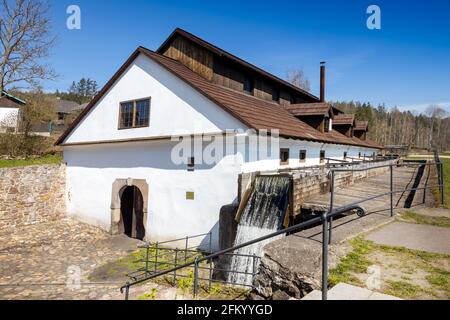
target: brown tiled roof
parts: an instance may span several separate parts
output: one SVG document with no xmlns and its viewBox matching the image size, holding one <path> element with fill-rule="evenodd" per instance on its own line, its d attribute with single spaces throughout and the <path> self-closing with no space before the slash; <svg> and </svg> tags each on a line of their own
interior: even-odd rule
<svg viewBox="0 0 450 320">
<path fill-rule="evenodd" d="M 324 103 L 310 103 L 292 104 L 286 107 L 286 108 L 289 112 L 295 116 L 301 116 L 320 115 L 327 116 L 330 114 L 332 106 L 328 103 L 322 102 Z"/>
<path fill-rule="evenodd" d="M 57 144 L 61 144 L 64 140 L 88 112 L 94 106 L 139 54 L 143 54 L 159 64 L 178 77 L 239 120 L 248 127 L 258 130 L 267 130 L 278 129 L 281 136 L 287 137 L 327 143 L 331 143 L 366 146 L 365 142 L 355 138 L 356 140 L 348 138 L 343 135 L 333 133 L 333 135 L 321 133 L 303 122 L 299 120 L 278 104 L 260 99 L 213 83 L 207 80 L 177 61 L 161 55 L 140 46 L 93 100 L 89 104 L 63 135 L 58 139 Z"/>
<path fill-rule="evenodd" d="M 355 116 L 351 114 L 338 114 L 340 115 L 336 115 L 333 120 L 333 125 L 353 125 L 355 120 Z"/>
<path fill-rule="evenodd" d="M 357 121 L 359 120 L 355 121 L 355 125 L 354 130 L 363 131 L 367 131 L 368 129 L 368 122 L 366 121 Z"/>
<path fill-rule="evenodd" d="M 161 45 L 155 52 L 162 55 L 164 50 L 171 41 L 177 36 L 181 36 L 186 38 L 200 46 L 222 57 L 225 57 L 230 60 L 240 65 L 253 71 L 262 76 L 270 79 L 278 83 L 279 85 L 287 87 L 300 93 L 307 98 L 307 101 L 319 101 L 319 98 L 315 96 L 307 91 L 300 88 L 258 67 L 226 51 L 202 39 L 197 36 L 186 31 L 180 28 L 176 28 L 169 36 Z"/>
</svg>

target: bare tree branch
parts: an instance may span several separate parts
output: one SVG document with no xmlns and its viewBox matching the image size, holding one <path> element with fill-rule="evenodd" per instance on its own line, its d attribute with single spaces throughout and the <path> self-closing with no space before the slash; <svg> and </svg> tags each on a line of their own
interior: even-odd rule
<svg viewBox="0 0 450 320">
<path fill-rule="evenodd" d="M 42 61 L 49 56 L 49 51 L 53 47 L 56 38 L 51 33 L 51 25 L 49 17 L 49 7 L 48 3 L 41 0 L 0 0 L 0 51 L 1 55 L 0 64 L 0 92 L 13 84 L 22 83 L 26 84 L 30 87 L 34 87 L 38 85 L 41 80 L 52 80 L 56 78 L 56 74 L 52 68 Z"/>
</svg>

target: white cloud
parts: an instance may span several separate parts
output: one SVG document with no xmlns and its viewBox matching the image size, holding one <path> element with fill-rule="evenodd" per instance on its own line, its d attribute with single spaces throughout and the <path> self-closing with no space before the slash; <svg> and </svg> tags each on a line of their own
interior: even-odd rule
<svg viewBox="0 0 450 320">
<path fill-rule="evenodd" d="M 432 105 L 436 105 L 442 108 L 448 112 L 450 113 L 450 102 L 432 102 L 428 103 L 414 105 L 410 105 L 400 106 L 397 108 L 404 111 L 410 110 L 409 111 L 420 113 L 424 113 L 428 106 Z"/>
</svg>

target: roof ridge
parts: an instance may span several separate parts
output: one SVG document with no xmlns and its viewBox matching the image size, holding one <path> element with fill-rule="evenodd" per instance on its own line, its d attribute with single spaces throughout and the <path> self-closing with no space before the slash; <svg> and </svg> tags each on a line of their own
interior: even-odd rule
<svg viewBox="0 0 450 320">
<path fill-rule="evenodd" d="M 161 45 L 156 51 L 156 53 L 163 49 L 170 39 L 177 33 L 182 35 L 192 40 L 201 46 L 208 47 L 220 55 L 224 55 L 233 60 L 245 66 L 255 69 L 254 71 L 258 72 L 274 80 L 279 82 L 310 97 L 319 101 L 319 98 L 311 93 L 303 89 L 298 87 L 279 77 L 245 60 L 221 48 L 181 28 L 177 27 Z"/>
</svg>

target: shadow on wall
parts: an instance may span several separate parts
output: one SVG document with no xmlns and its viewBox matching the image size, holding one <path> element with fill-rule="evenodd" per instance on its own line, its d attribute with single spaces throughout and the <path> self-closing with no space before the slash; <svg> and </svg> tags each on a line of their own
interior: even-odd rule
<svg viewBox="0 0 450 320">
<path fill-rule="evenodd" d="M 166 170 L 188 170 L 187 158 L 193 155 L 175 155 L 176 159 L 172 160 L 172 151 L 178 142 L 166 141 L 143 141 L 145 142 L 119 143 L 112 145 L 105 145 L 65 147 L 64 158 L 68 165 L 72 167 L 99 168 L 150 168 Z M 210 170 L 217 166 L 224 164 L 234 164 L 235 155 L 228 155 L 220 159 L 219 163 L 208 164 L 202 163 L 197 159 L 193 170 Z M 180 159 L 187 159 L 182 161 Z"/>
</svg>

